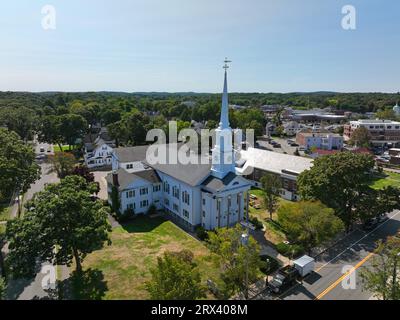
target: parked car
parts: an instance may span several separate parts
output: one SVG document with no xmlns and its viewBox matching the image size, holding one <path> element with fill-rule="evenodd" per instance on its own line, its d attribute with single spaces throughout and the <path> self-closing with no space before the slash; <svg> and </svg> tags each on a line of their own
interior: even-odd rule
<svg viewBox="0 0 400 320">
<path fill-rule="evenodd" d="M 291 143 L 290 146 L 295 147 L 297 147 L 300 146 L 296 143 Z"/>
<path fill-rule="evenodd" d="M 281 145 L 277 143 L 273 145 L 273 148 L 281 148 Z"/>
<path fill-rule="evenodd" d="M 45 151 L 45 150 L 42 146 L 40 149 L 41 154 L 42 153 L 46 152 Z"/>
</svg>

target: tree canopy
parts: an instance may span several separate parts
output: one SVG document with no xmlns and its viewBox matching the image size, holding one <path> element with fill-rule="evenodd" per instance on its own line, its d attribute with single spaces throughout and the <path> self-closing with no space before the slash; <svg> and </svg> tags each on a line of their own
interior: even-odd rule
<svg viewBox="0 0 400 320">
<path fill-rule="evenodd" d="M 108 233 L 111 229 L 107 219 L 107 210 L 100 201 L 93 200 L 92 195 L 96 185 L 87 183 L 84 178 L 77 176 L 68 176 L 59 183 L 47 185 L 43 191 L 35 194 L 34 198 L 26 204 L 27 211 L 22 218 L 8 221 L 6 231 L 6 238 L 9 242 L 9 253 L 7 260 L 13 274 L 20 276 L 30 276 L 34 274 L 37 259 L 53 263 L 71 265 L 73 259 L 78 273 L 82 270 L 81 262 L 87 254 L 102 247 L 105 242 L 109 241 Z"/>
<path fill-rule="evenodd" d="M 254 239 L 254 238 L 250 236 L 247 244 L 242 243 L 242 236 L 244 232 L 241 226 L 239 225 L 233 228 L 222 228 L 208 233 L 209 237 L 208 241 L 210 249 L 220 257 L 220 264 L 222 271 L 222 279 L 225 286 L 220 290 L 224 297 L 228 298 L 237 293 L 241 292 L 247 295 L 246 278 L 249 284 L 257 280 L 257 278 L 262 262 L 259 255 L 260 253 L 260 247 Z"/>
<path fill-rule="evenodd" d="M 196 264 L 193 259 L 193 252 L 186 250 L 178 252 L 165 252 L 163 257 L 157 257 L 157 266 L 150 270 L 152 277 L 150 281 L 146 283 L 146 287 L 150 294 L 151 299 L 158 300 L 193 300 L 206 297 L 204 284 L 202 286 L 200 273 Z"/>
<path fill-rule="evenodd" d="M 2 128 L 0 128 L 0 197 L 7 197 L 11 196 L 13 192 L 17 191 L 26 192 L 31 184 L 39 178 L 40 174 L 40 167 L 36 164 L 34 150 L 30 145 L 25 144 L 15 132 Z"/>
<path fill-rule="evenodd" d="M 290 203 L 286 203 L 280 206 L 278 210 L 278 221 L 279 223 L 285 231 L 290 241 L 301 244 L 309 253 L 313 248 L 323 244 L 337 235 L 340 231 L 344 230 L 343 222 L 334 214 L 334 210 L 326 207 L 321 202 L 315 201 L 299 201 L 301 202 Z"/>
</svg>

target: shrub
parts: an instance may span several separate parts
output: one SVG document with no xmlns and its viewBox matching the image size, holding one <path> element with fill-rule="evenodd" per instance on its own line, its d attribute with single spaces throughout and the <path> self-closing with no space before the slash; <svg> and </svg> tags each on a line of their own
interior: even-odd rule
<svg viewBox="0 0 400 320">
<path fill-rule="evenodd" d="M 275 246 L 277 251 L 284 256 L 292 258 L 295 258 L 303 254 L 305 250 L 304 249 L 301 245 L 295 244 L 287 244 L 282 242 L 280 243 L 279 243 Z"/>
<path fill-rule="evenodd" d="M 208 233 L 205 229 L 204 227 L 200 226 L 196 228 L 196 234 L 198 238 L 202 241 L 204 241 L 208 240 Z"/>
<path fill-rule="evenodd" d="M 280 266 L 280 264 L 277 260 L 272 257 L 268 255 L 261 255 L 260 258 L 262 262 L 262 266 L 260 268 L 261 272 L 262 272 L 267 275 L 274 273 Z"/>
<path fill-rule="evenodd" d="M 153 204 L 152 203 L 148 209 L 147 213 L 148 215 L 152 215 L 157 214 L 157 209 L 155 205 Z"/>
<path fill-rule="evenodd" d="M 134 210 L 129 208 L 130 209 L 126 209 L 122 214 L 117 214 L 116 219 L 119 221 L 117 222 L 123 223 L 128 221 L 134 218 L 135 215 Z"/>
<path fill-rule="evenodd" d="M 260 220 L 259 221 L 257 217 L 250 217 L 249 221 L 254 225 L 256 230 L 260 230 L 263 229 L 263 224 Z"/>
</svg>

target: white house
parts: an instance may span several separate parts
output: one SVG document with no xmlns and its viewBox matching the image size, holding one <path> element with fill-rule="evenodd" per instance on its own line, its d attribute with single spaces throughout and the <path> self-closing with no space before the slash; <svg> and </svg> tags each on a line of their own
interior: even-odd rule
<svg viewBox="0 0 400 320">
<path fill-rule="evenodd" d="M 109 137 L 108 133 L 106 128 L 101 128 L 97 136 L 92 134 L 86 136 L 84 140 L 84 158 L 86 166 L 91 169 L 108 166 L 111 166 L 112 162 L 112 158 L 113 148 L 115 148 L 115 141 Z"/>
<path fill-rule="evenodd" d="M 112 155 L 112 162 L 113 172 L 107 176 L 107 180 L 110 204 L 112 200 L 112 191 L 117 189 L 120 200 L 120 211 L 123 212 L 128 209 L 133 209 L 135 214 L 147 213 L 152 203 L 159 209 L 163 209 L 172 219 L 185 228 L 192 230 L 197 226 L 202 226 L 208 230 L 218 227 L 232 226 L 243 219 L 247 197 L 246 194 L 250 188 L 250 182 L 236 173 L 235 162 L 235 152 L 232 145 L 232 130 L 229 124 L 227 80 L 227 67 L 225 63 L 225 73 L 220 125 L 216 130 L 216 143 L 212 151 L 212 156 L 192 154 L 198 160 L 194 163 L 176 163 L 168 158 L 166 163 L 154 163 L 148 159 L 147 151 L 148 146 L 115 149 Z M 164 145 L 168 155 L 183 152 L 179 144 Z"/>
</svg>

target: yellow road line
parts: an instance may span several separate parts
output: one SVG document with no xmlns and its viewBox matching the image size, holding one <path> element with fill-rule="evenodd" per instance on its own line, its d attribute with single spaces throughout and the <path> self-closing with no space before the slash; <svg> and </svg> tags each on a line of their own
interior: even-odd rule
<svg viewBox="0 0 400 320">
<path fill-rule="evenodd" d="M 322 298 L 332 290 L 347 277 L 360 267 L 375 254 L 372 252 L 366 256 L 366 257 L 356 264 L 356 266 L 344 274 L 320 294 L 315 298 L 315 300 L 319 300 Z"/>
</svg>

